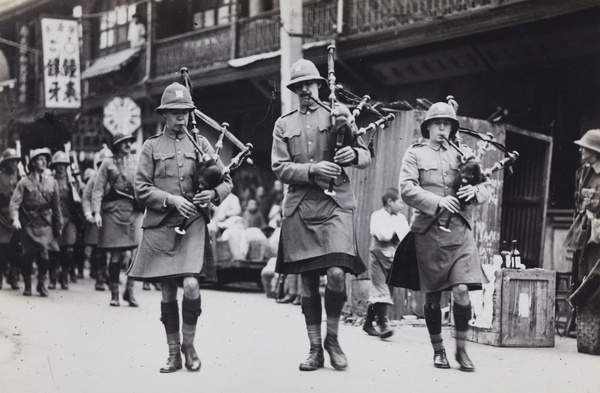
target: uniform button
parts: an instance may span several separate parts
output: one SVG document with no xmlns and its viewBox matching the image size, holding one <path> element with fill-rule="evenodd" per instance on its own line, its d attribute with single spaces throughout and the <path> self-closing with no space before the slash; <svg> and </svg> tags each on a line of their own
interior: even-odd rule
<svg viewBox="0 0 600 393">
<path fill-rule="evenodd" d="M 180 142 L 180 140 L 178 139 L 176 139 L 176 142 Z"/>
<path fill-rule="evenodd" d="M 179 156 L 180 154 L 181 156 L 181 150 L 180 150 L 177 152 Z"/>
<path fill-rule="evenodd" d="M 182 177 L 180 177 L 180 179 L 182 182 L 184 178 Z"/>
<path fill-rule="evenodd" d="M 311 162 L 314 162 L 314 160 L 312 159 L 308 160 Z"/>
<path fill-rule="evenodd" d="M 310 141 L 309 140 L 308 145 L 312 145 L 312 141 Z"/>
<path fill-rule="evenodd" d="M 445 185 L 445 189 L 448 189 L 450 187 L 446 186 Z"/>
<path fill-rule="evenodd" d="M 184 165 L 180 163 L 179 166 L 180 167 L 182 167 Z"/>
<path fill-rule="evenodd" d="M 311 128 L 311 125 L 307 125 L 306 128 Z"/>
</svg>

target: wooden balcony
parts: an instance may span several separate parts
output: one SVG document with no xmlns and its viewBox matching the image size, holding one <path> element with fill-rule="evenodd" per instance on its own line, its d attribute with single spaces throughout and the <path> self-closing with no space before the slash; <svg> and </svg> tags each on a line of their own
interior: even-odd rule
<svg viewBox="0 0 600 393">
<path fill-rule="evenodd" d="M 551 0 L 545 2 L 527 0 L 343 0 L 342 7 L 338 7 L 338 0 L 322 0 L 303 3 L 303 42 L 307 44 L 334 39 L 340 44 L 340 49 L 349 51 L 348 56 L 362 56 L 388 52 L 395 49 L 426 44 L 440 39 L 458 37 L 521 23 L 533 21 L 592 7 L 594 0 L 577 0 L 570 2 Z M 229 60 L 245 58 L 278 51 L 280 47 L 280 22 L 279 9 L 237 20 L 230 24 L 191 32 L 155 41 L 151 79 L 160 78 L 177 71 L 177 65 L 184 64 L 193 72 L 200 73 L 214 69 L 225 69 Z M 337 21 L 340 8 L 343 21 L 340 29 Z"/>
</svg>

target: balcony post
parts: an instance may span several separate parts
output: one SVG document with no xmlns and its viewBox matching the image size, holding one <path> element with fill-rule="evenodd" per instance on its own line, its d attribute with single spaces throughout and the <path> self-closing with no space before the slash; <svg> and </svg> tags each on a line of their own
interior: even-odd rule
<svg viewBox="0 0 600 393">
<path fill-rule="evenodd" d="M 289 33 L 298 34 L 302 34 L 302 10 L 303 4 L 302 0 L 290 0 L 280 2 L 280 15 L 282 23 L 280 34 L 281 60 L 281 72 L 280 70 L 281 80 L 280 89 L 282 114 L 289 113 L 297 104 L 297 97 L 286 86 L 290 79 L 290 75 L 291 65 L 302 57 L 302 38 L 298 36 L 291 37 Z"/>
</svg>

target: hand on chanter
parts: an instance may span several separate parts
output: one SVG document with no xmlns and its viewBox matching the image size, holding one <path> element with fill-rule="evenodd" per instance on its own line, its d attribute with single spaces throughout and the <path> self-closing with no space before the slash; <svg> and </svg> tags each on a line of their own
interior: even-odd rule
<svg viewBox="0 0 600 393">
<path fill-rule="evenodd" d="M 216 197 L 216 191 L 212 190 L 202 190 L 194 195 L 193 202 L 196 205 L 205 206 Z"/>
<path fill-rule="evenodd" d="M 356 159 L 357 155 L 356 151 L 350 146 L 346 146 L 341 149 L 337 151 L 333 159 L 335 163 L 342 165 L 351 163 Z"/>
<path fill-rule="evenodd" d="M 468 185 L 464 185 L 460 187 L 457 193 L 458 198 L 467 202 L 475 198 L 476 197 L 477 187 L 469 184 Z"/>
<path fill-rule="evenodd" d="M 315 176 L 320 176 L 332 179 L 334 179 L 341 174 L 341 167 L 337 164 L 332 162 L 326 161 L 322 161 L 313 164 L 312 163 L 309 170 L 309 174 Z"/>
<path fill-rule="evenodd" d="M 185 218 L 188 218 L 194 214 L 197 210 L 193 203 L 181 196 L 175 195 L 169 195 L 169 203 L 173 205 Z"/>
<path fill-rule="evenodd" d="M 438 204 L 440 208 L 443 208 L 447 210 L 452 213 L 457 213 L 460 209 L 460 204 L 459 200 L 455 197 L 450 195 L 447 195 L 440 200 L 439 204 Z"/>
</svg>

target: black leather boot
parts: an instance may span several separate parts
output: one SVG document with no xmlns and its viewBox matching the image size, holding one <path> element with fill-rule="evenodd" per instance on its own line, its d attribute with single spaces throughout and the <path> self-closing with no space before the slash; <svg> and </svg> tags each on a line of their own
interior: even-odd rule
<svg viewBox="0 0 600 393">
<path fill-rule="evenodd" d="M 324 343 L 324 348 L 328 353 L 330 358 L 331 364 L 336 370 L 344 370 L 347 366 L 347 359 L 339 344 L 338 339 L 336 335 L 327 334 Z"/>
<path fill-rule="evenodd" d="M 119 299 L 119 287 L 118 283 L 111 283 L 110 286 L 111 293 L 111 297 L 110 306 L 116 307 L 120 306 Z"/>
<path fill-rule="evenodd" d="M 130 307 L 138 307 L 138 304 L 134 296 L 133 290 L 135 281 L 134 279 L 128 277 L 127 280 L 126 284 L 126 288 L 123 294 L 123 300 L 127 302 L 128 302 Z"/>
<path fill-rule="evenodd" d="M 20 269 L 17 267 L 12 267 L 10 271 L 10 282 L 8 279 L 7 281 L 11 286 L 12 289 L 15 290 L 19 289 L 19 281 Z"/>
<path fill-rule="evenodd" d="M 180 332 L 175 333 L 167 334 L 167 341 L 169 349 L 169 356 L 165 365 L 160 370 L 161 373 L 171 373 L 181 369 L 182 367 L 182 359 L 180 351 Z"/>
<path fill-rule="evenodd" d="M 313 371 L 318 369 L 324 367 L 324 352 L 322 346 L 311 345 L 308 357 L 304 362 L 299 365 L 299 371 Z"/>
<path fill-rule="evenodd" d="M 389 327 L 388 319 L 387 314 L 387 303 L 376 303 L 375 308 L 377 315 L 378 322 L 380 334 L 381 339 L 389 338 L 394 334 L 394 330 Z"/>
<path fill-rule="evenodd" d="M 43 297 L 47 297 L 48 296 L 48 292 L 45 286 L 46 275 L 44 274 L 39 274 L 38 277 L 38 282 L 36 288 L 37 292 Z"/>
<path fill-rule="evenodd" d="M 434 367 L 438 368 L 442 368 L 446 369 L 451 367 L 450 366 L 446 355 L 445 349 L 442 349 L 438 350 L 434 350 L 434 355 L 433 359 Z"/>
<path fill-rule="evenodd" d="M 373 336 L 380 336 L 379 330 L 378 332 L 373 325 L 374 320 L 376 315 L 374 306 L 373 304 L 369 304 L 367 310 L 366 318 L 362 328 L 368 335 Z"/>
</svg>

